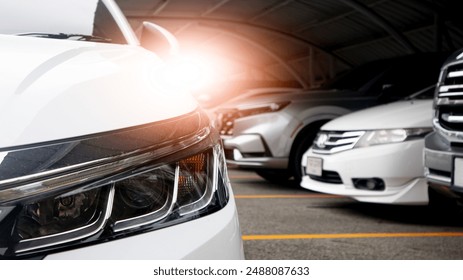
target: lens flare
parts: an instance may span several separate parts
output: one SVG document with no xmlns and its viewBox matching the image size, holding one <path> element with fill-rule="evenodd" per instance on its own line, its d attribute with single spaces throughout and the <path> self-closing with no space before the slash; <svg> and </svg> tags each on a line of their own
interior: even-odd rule
<svg viewBox="0 0 463 280">
<path fill-rule="evenodd" d="M 215 68 L 213 64 L 213 59 L 209 58 L 204 55 L 194 54 L 181 54 L 167 61 L 163 74 L 164 81 L 170 86 L 177 88 L 187 89 L 192 91 L 204 88 L 213 83 L 215 74 Z"/>
</svg>

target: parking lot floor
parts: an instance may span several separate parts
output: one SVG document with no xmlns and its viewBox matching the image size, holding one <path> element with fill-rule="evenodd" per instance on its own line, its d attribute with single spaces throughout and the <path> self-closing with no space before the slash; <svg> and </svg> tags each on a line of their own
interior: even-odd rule
<svg viewBox="0 0 463 280">
<path fill-rule="evenodd" d="M 261 259 L 328 260 L 332 259 L 351 260 L 377 259 L 384 260 L 463 260 L 463 220 L 436 215 L 428 206 L 409 206 L 385 205 L 361 203 L 349 198 L 312 192 L 299 187 L 296 183 L 291 181 L 281 184 L 276 184 L 266 181 L 253 172 L 229 169 L 229 175 L 237 205 L 243 239 L 246 259 Z"/>
</svg>

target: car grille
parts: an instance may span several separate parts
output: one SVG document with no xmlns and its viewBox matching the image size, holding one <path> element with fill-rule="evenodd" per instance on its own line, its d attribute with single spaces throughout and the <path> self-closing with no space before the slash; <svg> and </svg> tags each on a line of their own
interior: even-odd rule
<svg viewBox="0 0 463 280">
<path fill-rule="evenodd" d="M 441 183 L 450 184 L 451 182 L 452 175 L 451 172 L 434 169 L 429 168 L 428 170 L 427 179 L 430 181 Z"/>
<path fill-rule="evenodd" d="M 312 148 L 314 153 L 323 154 L 331 154 L 339 152 L 348 150 L 353 148 L 365 131 L 321 131 L 317 136 L 314 141 Z"/>
<path fill-rule="evenodd" d="M 436 129 L 445 135 L 456 132 L 463 131 L 463 63 L 460 61 L 452 64 L 443 69 L 442 74 L 437 92 L 436 108 L 437 112 L 434 122 Z"/>
<path fill-rule="evenodd" d="M 309 175 L 309 177 L 313 180 L 328 183 L 337 184 L 341 184 L 343 183 L 341 178 L 337 172 L 324 170 L 322 172 L 322 176 Z"/>
</svg>

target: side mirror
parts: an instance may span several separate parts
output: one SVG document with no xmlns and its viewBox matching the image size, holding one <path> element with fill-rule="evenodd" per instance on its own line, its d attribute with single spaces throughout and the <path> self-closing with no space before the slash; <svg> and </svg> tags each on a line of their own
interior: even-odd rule
<svg viewBox="0 0 463 280">
<path fill-rule="evenodd" d="M 178 54 L 179 50 L 179 45 L 178 41 L 173 34 L 166 29 L 156 24 L 149 22 L 143 22 L 140 40 L 141 45 L 145 48 L 156 53 L 157 54 L 162 57 L 169 57 Z"/>
</svg>

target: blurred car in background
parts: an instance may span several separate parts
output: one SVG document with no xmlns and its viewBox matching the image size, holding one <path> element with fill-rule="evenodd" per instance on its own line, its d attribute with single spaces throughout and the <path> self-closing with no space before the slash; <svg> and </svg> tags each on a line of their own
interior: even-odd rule
<svg viewBox="0 0 463 280">
<path fill-rule="evenodd" d="M 261 176 L 270 181 L 279 181 L 286 180 L 292 176 L 299 183 L 302 177 L 301 164 L 303 155 L 311 145 L 321 126 L 331 120 L 353 111 L 401 99 L 419 90 L 436 83 L 440 67 L 446 58 L 446 54 L 424 54 L 372 62 L 359 67 L 339 77 L 319 90 L 305 90 L 299 89 L 268 92 L 262 91 L 256 94 L 236 98 L 222 105 L 216 109 L 216 124 L 224 142 L 227 163 L 236 167 L 254 170 Z"/>
<path fill-rule="evenodd" d="M 431 86 L 404 100 L 359 111 L 346 115 L 329 122 L 323 126 L 314 141 L 313 145 L 303 156 L 302 166 L 305 174 L 301 183 L 302 188 L 324 193 L 347 196 L 362 202 L 413 205 L 428 204 L 427 183 L 424 174 L 423 152 L 425 135 L 432 131 L 432 99 L 435 87 Z"/>
<path fill-rule="evenodd" d="M 0 245 L 0 259 L 240 259 L 244 257 L 236 208 L 230 186 L 220 137 L 188 92 L 181 92 L 167 84 L 161 78 L 165 65 L 163 57 L 142 47 L 127 21 L 113 0 L 43 1 L 0 1 L 0 108 Z M 159 28 L 148 23 L 143 26 L 142 39 L 155 38 L 159 41 Z"/>
</svg>

